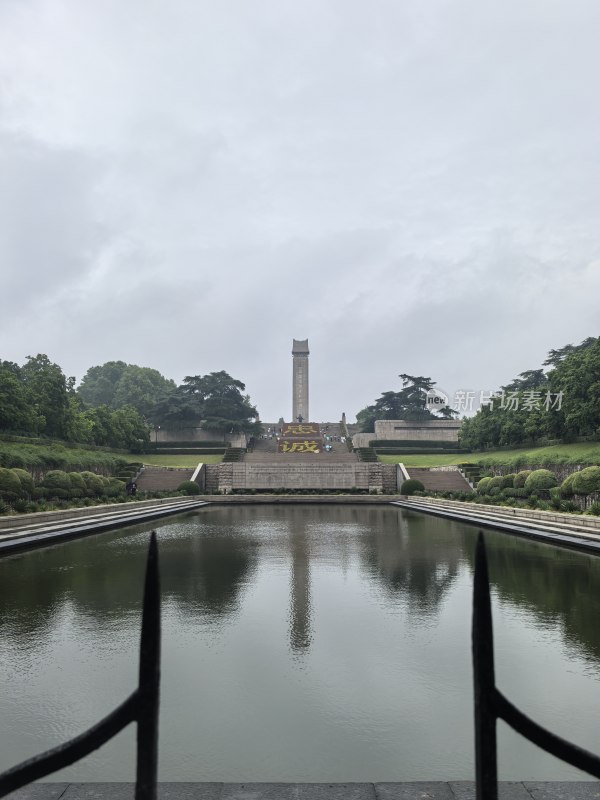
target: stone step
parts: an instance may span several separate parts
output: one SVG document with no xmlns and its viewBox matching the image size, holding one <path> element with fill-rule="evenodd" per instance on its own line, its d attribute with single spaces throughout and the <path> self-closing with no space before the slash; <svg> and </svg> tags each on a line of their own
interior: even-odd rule
<svg viewBox="0 0 600 800">
<path fill-rule="evenodd" d="M 176 490 L 179 485 L 186 480 L 190 480 L 195 470 L 191 468 L 175 468 L 146 466 L 137 480 L 137 487 L 139 492 L 150 491 L 167 491 Z"/>
<path fill-rule="evenodd" d="M 411 479 L 419 480 L 427 491 L 452 491 L 471 492 L 473 491 L 470 485 L 465 479 L 459 471 L 433 471 L 429 469 L 408 467 L 406 469 Z"/>
</svg>

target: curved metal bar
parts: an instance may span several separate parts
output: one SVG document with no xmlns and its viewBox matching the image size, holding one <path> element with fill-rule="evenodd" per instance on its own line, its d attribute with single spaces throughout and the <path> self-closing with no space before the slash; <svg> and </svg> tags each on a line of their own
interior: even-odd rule
<svg viewBox="0 0 600 800">
<path fill-rule="evenodd" d="M 137 717 L 140 696 L 137 689 L 132 695 L 112 712 L 98 723 L 69 741 L 23 762 L 0 775 L 0 798 L 13 791 L 71 764 L 92 752 L 114 736 Z"/>
<path fill-rule="evenodd" d="M 17 789 L 69 765 L 89 754 L 113 737 L 131 722 L 138 721 L 136 800 L 156 800 L 156 788 L 158 745 L 158 715 L 160 667 L 160 594 L 156 535 L 153 531 L 148 552 L 144 595 L 140 652 L 139 686 L 125 701 L 99 722 L 78 736 L 63 744 L 25 761 L 0 775 L 0 798 Z"/>
<path fill-rule="evenodd" d="M 140 652 L 139 677 L 140 704 L 137 731 L 137 759 L 135 800 L 156 800 L 157 787 L 158 736 L 159 691 L 160 683 L 160 585 L 156 533 L 152 532 L 148 555 L 145 583 Z"/>
<path fill-rule="evenodd" d="M 552 733 L 529 718 L 517 708 L 500 692 L 496 688 L 494 700 L 497 716 L 502 719 L 520 734 L 544 750 L 575 767 L 600 779 L 600 758 L 593 754 Z"/>
<path fill-rule="evenodd" d="M 496 717 L 493 705 L 495 682 L 492 620 L 487 563 L 483 534 L 479 532 L 476 548 L 473 596 L 472 642 L 475 725 L 475 760 L 476 800 L 497 800 L 497 762 Z"/>
</svg>

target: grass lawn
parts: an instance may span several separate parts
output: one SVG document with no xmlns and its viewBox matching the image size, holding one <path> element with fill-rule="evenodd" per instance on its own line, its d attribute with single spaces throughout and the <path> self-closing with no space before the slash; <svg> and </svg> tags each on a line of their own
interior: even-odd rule
<svg viewBox="0 0 600 800">
<path fill-rule="evenodd" d="M 177 467 L 196 467 L 198 463 L 215 464 L 221 462 L 223 456 L 218 454 L 197 455 L 151 454 L 146 454 L 138 456 L 132 457 L 132 460 L 137 460 L 141 461 L 145 464 L 154 466 Z"/>
<path fill-rule="evenodd" d="M 528 448 L 513 450 L 476 452 L 456 455 L 383 455 L 378 458 L 383 463 L 403 463 L 407 466 L 418 467 L 444 466 L 462 463 L 479 463 L 485 466 L 508 464 L 516 466 L 527 464 L 536 465 L 571 464 L 600 465 L 600 442 L 565 444 L 539 448 Z"/>
</svg>

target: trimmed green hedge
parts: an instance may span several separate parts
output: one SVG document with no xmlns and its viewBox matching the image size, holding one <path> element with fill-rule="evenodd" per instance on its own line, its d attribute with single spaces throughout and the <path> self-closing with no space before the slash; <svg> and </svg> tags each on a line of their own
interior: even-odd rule
<svg viewBox="0 0 600 800">
<path fill-rule="evenodd" d="M 400 488 L 400 494 L 405 495 L 413 495 L 417 491 L 424 491 L 424 486 L 419 480 L 415 479 L 408 479 L 403 482 Z"/>
<path fill-rule="evenodd" d="M 492 479 L 491 477 L 485 477 L 480 479 L 476 486 L 478 494 L 486 494 L 489 487 L 491 483 Z"/>
<path fill-rule="evenodd" d="M 193 441 L 189 440 L 176 440 L 174 441 L 153 443 L 146 445 L 145 450 L 147 453 L 154 452 L 161 452 L 166 448 L 215 448 L 226 448 L 230 446 L 230 442 L 219 440 Z"/>
<path fill-rule="evenodd" d="M 516 474 L 513 483 L 514 488 L 523 488 L 528 477 L 532 474 L 532 470 L 522 470 Z"/>
<path fill-rule="evenodd" d="M 376 447 L 375 449 L 378 454 L 385 455 L 437 455 L 441 454 L 442 450 L 439 448 L 435 449 L 421 448 L 390 448 Z M 466 454 L 470 451 L 463 449 L 455 449 L 445 448 L 443 452 L 446 455 Z"/>
<path fill-rule="evenodd" d="M 18 468 L 14 468 L 10 471 L 17 476 L 20 482 L 21 486 L 21 490 L 24 495 L 31 497 L 33 494 L 34 488 L 34 484 L 33 479 L 30 473 L 23 469 Z"/>
<path fill-rule="evenodd" d="M 161 448 L 157 450 L 147 451 L 148 454 L 161 455 L 220 455 L 225 453 L 227 449 L 223 446 L 210 448 L 190 447 L 180 448 Z"/>
<path fill-rule="evenodd" d="M 373 440 L 369 445 L 374 448 L 408 448 L 449 449 L 456 450 L 461 447 L 458 442 L 445 441 L 441 440 Z"/>
<path fill-rule="evenodd" d="M 549 470 L 545 469 L 541 469 L 537 470 L 534 470 L 525 480 L 524 488 L 530 493 L 549 492 L 550 488 L 556 486 L 558 482 L 555 474 Z"/>
<path fill-rule="evenodd" d="M 563 481 L 560 487 L 560 491 L 561 497 L 565 498 L 569 498 L 574 495 L 573 482 L 577 473 L 575 472 L 568 475 Z"/>
<path fill-rule="evenodd" d="M 8 469 L 0 467 L 0 498 L 7 501 L 15 500 L 22 495 L 22 491 L 21 482 L 18 476 Z"/>
<path fill-rule="evenodd" d="M 197 495 L 202 493 L 199 485 L 194 481 L 189 480 L 183 482 L 177 487 L 177 491 L 183 492 L 187 495 Z"/>
<path fill-rule="evenodd" d="M 590 466 L 574 474 L 572 485 L 574 493 L 578 495 L 588 495 L 596 492 L 600 492 L 600 466 Z"/>
</svg>

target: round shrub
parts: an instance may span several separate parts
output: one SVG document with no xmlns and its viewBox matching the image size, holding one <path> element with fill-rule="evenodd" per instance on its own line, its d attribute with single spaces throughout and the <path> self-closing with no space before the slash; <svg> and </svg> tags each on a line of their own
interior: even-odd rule
<svg viewBox="0 0 600 800">
<path fill-rule="evenodd" d="M 563 498 L 568 498 L 573 496 L 574 492 L 573 486 L 573 482 L 577 473 L 575 472 L 568 475 L 563 481 L 560 487 L 560 493 Z"/>
<path fill-rule="evenodd" d="M 122 481 L 117 478 L 109 478 L 105 479 L 106 483 L 105 490 L 104 490 L 106 495 L 111 498 L 115 498 L 125 494 L 125 485 Z"/>
<path fill-rule="evenodd" d="M 33 495 L 34 486 L 33 479 L 31 475 L 27 470 L 18 468 L 12 468 L 11 472 L 17 476 L 19 480 L 21 485 L 21 489 L 24 494 L 30 497 Z"/>
<path fill-rule="evenodd" d="M 558 483 L 555 474 L 549 470 L 545 469 L 534 470 L 526 479 L 524 487 L 528 492 L 538 494 L 542 492 L 548 493 L 550 489 Z"/>
<path fill-rule="evenodd" d="M 522 470 L 516 474 L 513 480 L 513 485 L 515 489 L 519 488 L 523 488 L 528 477 L 532 474 L 532 470 Z"/>
<path fill-rule="evenodd" d="M 71 485 L 72 497 L 78 498 L 85 497 L 87 493 L 87 489 L 85 481 L 81 473 L 75 472 L 68 473 Z"/>
<path fill-rule="evenodd" d="M 506 487 L 504 485 L 504 480 L 503 476 L 495 476 L 490 479 L 489 485 L 488 483 L 487 488 L 487 493 L 490 494 L 494 488 L 500 490 Z"/>
<path fill-rule="evenodd" d="M 101 496 L 104 491 L 104 483 L 102 477 L 99 475 L 90 471 L 85 471 L 81 473 L 81 475 L 85 483 L 86 489 L 86 494 L 91 497 Z"/>
<path fill-rule="evenodd" d="M 187 495 L 197 495 L 201 493 L 200 486 L 194 481 L 188 480 L 183 482 L 177 487 L 177 491 L 183 492 Z"/>
<path fill-rule="evenodd" d="M 0 498 L 9 501 L 14 500 L 20 497 L 22 493 L 21 483 L 18 477 L 9 469 L 0 467 Z"/>
<path fill-rule="evenodd" d="M 516 477 L 516 473 L 510 473 L 501 477 L 503 482 L 502 485 L 502 489 L 514 489 L 514 481 Z"/>
<path fill-rule="evenodd" d="M 572 487 L 575 494 L 582 495 L 588 495 L 596 492 L 600 492 L 600 466 L 590 466 L 576 473 L 572 483 Z"/>
<path fill-rule="evenodd" d="M 492 478 L 490 477 L 481 478 L 477 484 L 477 490 L 479 494 L 486 494 L 489 488 Z"/>
<path fill-rule="evenodd" d="M 55 497 L 59 499 L 67 499 L 71 497 L 71 482 L 68 473 L 61 470 L 51 470 L 46 473 L 40 487 L 47 488 L 49 497 Z"/>
<path fill-rule="evenodd" d="M 7 454 L 6 462 L 6 466 L 10 468 L 17 468 L 24 469 L 26 465 L 25 458 L 18 452 L 13 451 Z"/>
<path fill-rule="evenodd" d="M 411 495 L 418 491 L 424 491 L 424 486 L 419 480 L 413 479 L 408 479 L 403 482 L 400 489 L 400 494 L 405 495 Z"/>
</svg>

